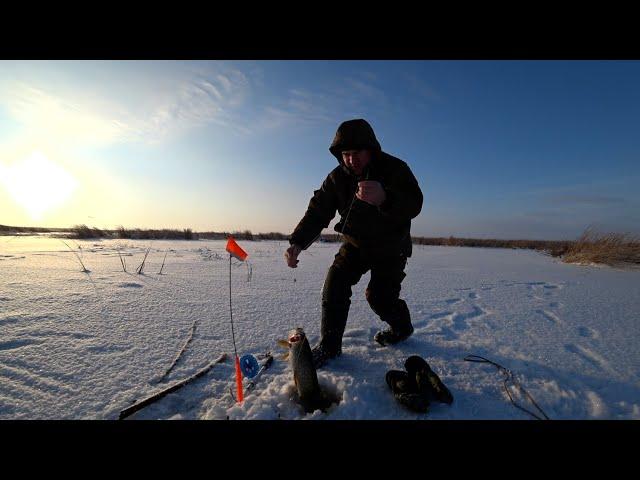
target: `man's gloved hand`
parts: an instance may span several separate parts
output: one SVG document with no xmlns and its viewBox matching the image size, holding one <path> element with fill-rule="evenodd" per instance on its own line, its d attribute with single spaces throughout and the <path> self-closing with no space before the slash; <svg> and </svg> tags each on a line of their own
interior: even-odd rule
<svg viewBox="0 0 640 480">
<path fill-rule="evenodd" d="M 288 266 L 292 268 L 296 268 L 299 261 L 297 258 L 302 250 L 303 249 L 299 246 L 293 243 L 286 251 L 284 255 Z"/>
<path fill-rule="evenodd" d="M 358 184 L 358 190 L 355 196 L 360 200 L 375 206 L 380 206 L 386 198 L 386 194 L 381 184 L 376 181 L 360 181 Z"/>
</svg>

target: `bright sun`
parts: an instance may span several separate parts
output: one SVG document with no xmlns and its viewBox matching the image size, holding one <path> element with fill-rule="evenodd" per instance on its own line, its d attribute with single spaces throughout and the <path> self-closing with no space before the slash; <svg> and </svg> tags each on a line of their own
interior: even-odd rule
<svg viewBox="0 0 640 480">
<path fill-rule="evenodd" d="M 15 202 L 25 209 L 33 220 L 41 220 L 45 213 L 62 205 L 67 201 L 77 186 L 76 180 L 60 166 L 50 160 L 40 152 L 34 152 L 28 157 L 3 169 L 2 181 L 6 189 L 13 198 Z"/>
</svg>

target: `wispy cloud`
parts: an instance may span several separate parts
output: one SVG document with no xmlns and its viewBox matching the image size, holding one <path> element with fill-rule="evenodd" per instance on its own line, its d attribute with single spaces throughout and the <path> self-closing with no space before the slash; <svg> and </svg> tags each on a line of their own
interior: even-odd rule
<svg viewBox="0 0 640 480">
<path fill-rule="evenodd" d="M 387 97 L 383 90 L 370 83 L 368 83 L 362 80 L 354 78 L 346 78 L 346 84 L 350 87 L 352 95 L 354 92 L 356 100 L 360 100 L 373 101 L 384 106 L 388 101 Z"/>
<path fill-rule="evenodd" d="M 261 78 L 262 70 L 254 65 L 248 65 L 248 71 L 224 62 L 191 62 L 187 65 L 179 64 L 166 72 L 170 80 L 161 92 L 157 92 L 149 110 L 140 112 L 136 117 L 140 126 L 146 129 L 144 136 L 154 138 L 154 131 L 161 132 L 155 135 L 159 139 L 180 135 L 188 130 L 210 124 L 217 125 L 227 129 L 233 134 L 246 134 L 250 133 L 242 111 L 250 102 L 255 90 L 255 83 L 252 77 Z"/>
<path fill-rule="evenodd" d="M 250 93 L 250 81 L 240 70 L 230 70 L 223 73 L 218 73 L 208 76 L 199 75 L 181 81 L 175 88 L 171 95 L 163 102 L 155 106 L 148 121 L 139 116 L 135 121 L 140 135 L 149 138 L 161 139 L 171 136 L 178 135 L 190 129 L 212 123 L 222 126 L 241 133 L 249 133 L 249 129 L 236 119 L 235 111 L 245 103 L 247 97 Z"/>
<path fill-rule="evenodd" d="M 523 212 L 522 217 L 526 218 L 530 218 L 536 220 L 543 220 L 561 218 L 567 214 L 559 211 L 555 210 L 553 211 L 537 211 Z"/>
<path fill-rule="evenodd" d="M 224 62 L 198 62 L 158 64 L 150 62 L 135 69 L 99 65 L 109 77 L 103 81 L 83 84 L 79 79 L 83 72 L 70 70 L 64 82 L 57 82 L 65 88 L 55 87 L 35 78 L 24 78 L 22 83 L 9 84 L 9 88 L 0 89 L 0 100 L 9 105 L 9 112 L 26 130 L 43 132 L 66 143 L 100 145 L 125 142 L 158 143 L 177 138 L 194 129 L 212 125 L 228 130 L 230 134 L 246 136 L 265 131 L 293 126 L 307 127 L 338 122 L 349 117 L 389 109 L 389 99 L 381 87 L 379 76 L 366 70 L 355 71 L 345 78 L 341 76 L 328 77 L 313 85 L 296 82 L 295 76 L 275 88 L 267 87 L 268 72 L 254 62 L 231 64 Z"/>
<path fill-rule="evenodd" d="M 491 226 L 505 231 L 540 232 L 548 232 L 557 238 L 564 231 L 567 238 L 573 237 L 583 231 L 586 226 L 593 224 L 603 225 L 612 230 L 617 230 L 619 225 L 634 223 L 630 217 L 636 210 L 630 197 L 624 194 L 625 189 L 625 182 L 610 181 L 604 179 L 597 183 L 581 184 L 543 188 L 523 193 L 527 198 L 530 209 L 524 208 L 521 214 L 515 216 L 503 225 L 497 223 Z"/>
<path fill-rule="evenodd" d="M 443 102 L 443 97 L 434 88 L 423 79 L 414 74 L 406 73 L 404 79 L 408 86 L 409 91 L 421 98 L 429 102 Z"/>
<path fill-rule="evenodd" d="M 499 218 L 493 217 L 483 218 L 460 225 L 460 229 L 465 228 L 467 236 L 474 232 L 481 237 L 542 240 L 567 239 L 575 238 L 582 232 L 586 225 L 584 221 L 579 218 L 550 215 L 520 214 L 515 214 Z"/>
<path fill-rule="evenodd" d="M 96 85 L 83 86 L 82 92 L 64 92 L 22 81 L 11 83 L 0 92 L 10 116 L 28 131 L 55 138 L 64 143 L 98 145 L 136 141 L 155 143 L 180 135 L 191 129 L 211 123 L 242 133 L 250 132 L 237 117 L 237 110 L 242 107 L 251 91 L 249 78 L 237 69 L 219 67 L 218 71 L 204 74 L 186 71 L 169 78 L 161 88 L 150 90 L 143 81 L 129 86 L 126 93 L 145 101 L 129 102 L 107 88 L 99 89 Z"/>
<path fill-rule="evenodd" d="M 271 107 L 273 112 L 279 111 L 281 113 L 286 112 L 286 116 L 293 120 L 309 124 L 313 124 L 319 122 L 328 122 L 332 121 L 332 113 L 331 108 L 333 101 L 329 96 L 323 93 L 316 93 L 302 89 L 291 89 L 283 108 Z"/>
<path fill-rule="evenodd" d="M 31 132 L 38 135 L 46 135 L 51 138 L 56 138 L 61 143 L 82 143 L 101 144 L 114 142 L 126 137 L 127 125 L 119 119 L 109 118 L 80 103 L 53 95 L 44 91 L 25 84 L 18 84 L 13 86 L 6 100 L 8 112 L 16 121 Z"/>
<path fill-rule="evenodd" d="M 563 194 L 559 194 L 549 197 L 548 202 L 550 203 L 563 205 L 567 206 L 571 205 L 584 206 L 601 206 L 624 205 L 628 202 L 625 198 L 613 196 L 588 194 L 570 193 Z"/>
<path fill-rule="evenodd" d="M 375 79 L 375 75 L 364 73 L 361 78 L 349 77 L 345 79 L 335 79 L 327 85 L 314 90 L 309 88 L 295 87 L 289 89 L 283 98 L 272 102 L 263 108 L 263 117 L 259 123 L 259 128 L 280 128 L 293 125 L 304 126 L 316 125 L 324 123 L 335 123 L 357 114 L 376 109 L 384 109 L 388 107 L 388 99 L 383 90 L 372 83 Z"/>
<path fill-rule="evenodd" d="M 360 75 L 365 79 L 372 82 L 377 81 L 379 77 L 376 73 L 369 71 L 364 70 L 360 72 Z"/>
</svg>

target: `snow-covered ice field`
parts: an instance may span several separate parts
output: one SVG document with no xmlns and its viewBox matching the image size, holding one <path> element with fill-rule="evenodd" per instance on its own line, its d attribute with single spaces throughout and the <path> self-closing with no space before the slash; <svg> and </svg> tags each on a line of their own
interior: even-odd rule
<svg viewBox="0 0 640 480">
<path fill-rule="evenodd" d="M 416 331 L 410 339 L 395 347 L 381 348 L 371 338 L 384 325 L 369 308 L 363 294 L 370 275 L 366 274 L 355 288 L 341 355 L 318 372 L 320 385 L 343 399 L 326 413 L 305 414 L 293 400 L 294 385 L 289 365 L 277 358 L 242 404 L 236 405 L 229 391 L 235 386 L 229 314 L 229 262 L 224 241 L 155 241 L 133 240 L 67 241 L 78 252 L 90 273 L 83 273 L 75 256 L 60 240 L 44 236 L 0 237 L 0 419 L 117 419 L 121 410 L 172 383 L 195 373 L 224 351 L 231 355 L 202 377 L 128 418 L 138 419 L 532 419 L 511 404 L 502 384 L 503 375 L 491 365 L 463 361 L 465 355 L 478 354 L 511 369 L 550 419 L 640 419 L 640 271 L 569 265 L 537 252 L 522 250 L 416 246 L 408 264 L 401 296 L 407 301 Z M 252 278 L 246 265 L 234 260 L 232 269 L 233 315 L 239 354 L 284 353 L 275 343 L 294 327 L 303 326 L 313 346 L 319 335 L 320 299 L 324 276 L 339 244 L 317 243 L 301 254 L 299 268 L 287 269 L 283 257 L 287 242 L 239 242 L 251 261 Z M 456 399 L 452 405 L 434 404 L 427 415 L 411 413 L 396 402 L 383 379 L 389 369 L 401 369 L 406 358 L 414 353 L 423 356 L 450 389 Z M 189 337 L 194 321 L 197 328 L 186 351 L 164 382 L 156 383 Z M 135 273 L 147 248 L 151 248 L 142 276 Z M 123 273 L 117 249 L 121 248 L 129 273 Z M 519 403 L 535 412 L 532 405 L 514 391 Z M 157 273 L 168 250 L 162 276 Z"/>
</svg>

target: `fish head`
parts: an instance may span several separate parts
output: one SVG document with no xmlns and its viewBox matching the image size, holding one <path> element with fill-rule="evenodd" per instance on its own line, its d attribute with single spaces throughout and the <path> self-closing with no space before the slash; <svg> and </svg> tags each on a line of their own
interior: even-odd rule
<svg viewBox="0 0 640 480">
<path fill-rule="evenodd" d="M 303 344 L 306 339 L 306 334 L 302 328 L 299 327 L 294 329 L 289 332 L 286 339 L 278 340 L 278 345 L 284 348 L 293 349 Z M 286 360 L 289 356 L 289 351 L 281 358 Z"/>
<path fill-rule="evenodd" d="M 306 335 L 303 329 L 299 327 L 290 331 L 288 335 L 288 340 L 287 340 L 290 347 L 300 343 L 303 342 L 306 337 Z"/>
</svg>

